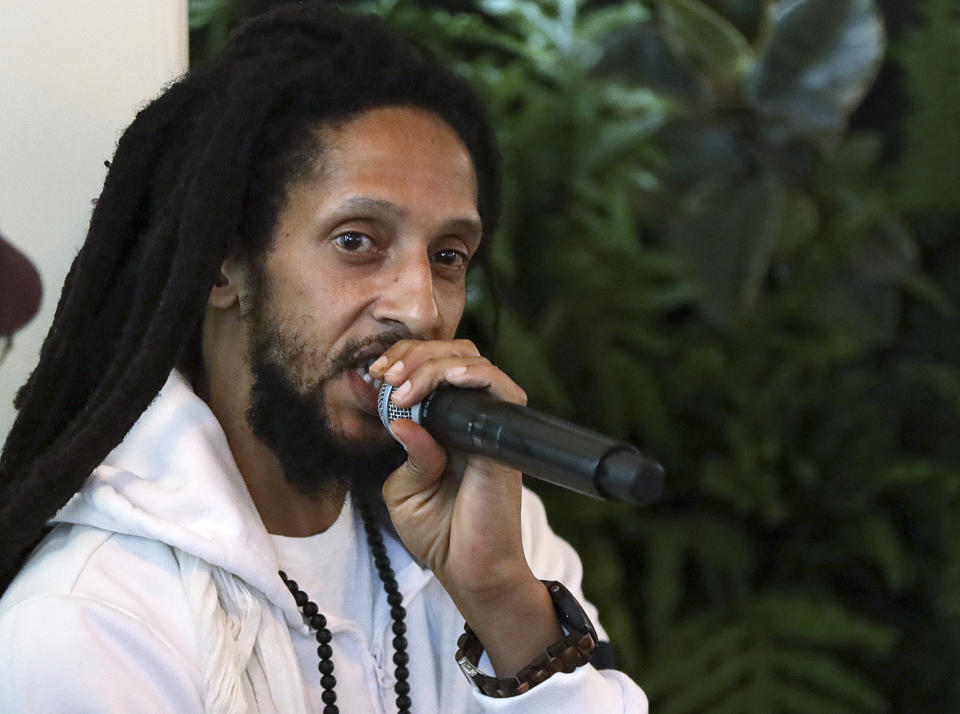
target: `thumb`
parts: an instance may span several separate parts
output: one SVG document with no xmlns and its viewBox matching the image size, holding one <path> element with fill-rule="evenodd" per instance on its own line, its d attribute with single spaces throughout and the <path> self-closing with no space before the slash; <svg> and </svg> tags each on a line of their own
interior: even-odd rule
<svg viewBox="0 0 960 714">
<path fill-rule="evenodd" d="M 388 506 L 400 503 L 410 498 L 435 489 L 442 478 L 447 462 L 447 453 L 424 428 L 407 419 L 400 419 L 391 423 L 390 428 L 407 452 L 407 459 L 385 482 L 383 488 L 384 499 Z"/>
</svg>

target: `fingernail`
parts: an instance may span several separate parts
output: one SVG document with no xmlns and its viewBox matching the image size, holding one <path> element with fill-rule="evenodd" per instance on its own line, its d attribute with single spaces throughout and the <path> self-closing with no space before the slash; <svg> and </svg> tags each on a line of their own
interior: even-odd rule
<svg viewBox="0 0 960 714">
<path fill-rule="evenodd" d="M 394 392 L 392 398 L 393 402 L 399 406 L 398 401 L 402 400 L 407 395 L 408 395 L 412 388 L 410 381 L 406 381 Z"/>
<path fill-rule="evenodd" d="M 370 370 L 377 370 L 381 369 L 386 365 L 388 361 L 386 357 L 382 355 L 373 362 L 370 366 Z"/>
<path fill-rule="evenodd" d="M 396 442 L 403 446 L 403 443 L 396 434 L 393 429 L 393 422 L 388 426 L 388 430 L 393 438 Z M 406 447 L 404 445 L 404 451 L 406 451 Z"/>
<path fill-rule="evenodd" d="M 404 366 L 402 361 L 398 361 L 390 367 L 390 369 L 384 373 L 384 377 L 394 377 L 398 375 L 402 371 Z"/>
<path fill-rule="evenodd" d="M 445 379 L 449 380 L 465 374 L 467 370 L 467 366 L 459 366 L 457 367 L 453 367 L 448 369 L 444 374 Z"/>
</svg>

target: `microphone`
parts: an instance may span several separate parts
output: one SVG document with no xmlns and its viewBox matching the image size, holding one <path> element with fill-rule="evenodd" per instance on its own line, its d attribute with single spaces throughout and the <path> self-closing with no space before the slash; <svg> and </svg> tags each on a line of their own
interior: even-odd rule
<svg viewBox="0 0 960 714">
<path fill-rule="evenodd" d="M 429 394 L 423 401 L 406 410 L 398 407 L 390 400 L 395 387 L 384 382 L 379 392 L 378 409 L 380 418 L 387 430 L 396 419 L 409 419 L 422 426 L 444 447 L 485 456 L 534 477 L 598 499 L 615 499 L 644 506 L 658 499 L 663 490 L 664 472 L 661 465 L 643 456 L 636 447 L 553 417 L 533 409 L 502 401 L 481 390 L 444 386 Z"/>
</svg>

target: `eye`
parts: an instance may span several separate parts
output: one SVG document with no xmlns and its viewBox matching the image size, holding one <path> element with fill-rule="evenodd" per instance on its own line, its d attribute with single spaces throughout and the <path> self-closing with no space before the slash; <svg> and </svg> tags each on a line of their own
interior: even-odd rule
<svg viewBox="0 0 960 714">
<path fill-rule="evenodd" d="M 431 258 L 432 261 L 441 265 L 458 269 L 466 267 L 471 257 L 464 252 L 452 249 L 444 249 L 435 253 Z"/>
<path fill-rule="evenodd" d="M 368 236 L 357 231 L 348 231 L 336 236 L 334 240 L 339 247 L 348 252 L 373 251 L 376 247 L 373 240 Z"/>
</svg>

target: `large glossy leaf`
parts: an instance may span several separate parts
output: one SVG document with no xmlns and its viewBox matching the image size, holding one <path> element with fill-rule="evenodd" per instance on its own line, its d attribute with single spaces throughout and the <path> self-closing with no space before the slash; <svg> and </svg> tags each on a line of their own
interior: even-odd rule
<svg viewBox="0 0 960 714">
<path fill-rule="evenodd" d="M 698 0 L 661 0 L 660 5 L 662 16 L 681 52 L 694 59 L 700 69 L 716 79 L 719 86 L 732 87 L 753 66 L 754 54 L 747 40 L 736 27 L 711 8 Z"/>
<path fill-rule="evenodd" d="M 675 52 L 665 38 L 661 29 L 650 24 L 638 24 L 612 34 L 604 40 L 604 54 L 596 68 L 599 75 L 612 77 L 644 87 L 661 95 L 677 98 L 686 103 L 694 101 L 702 92 L 701 83 L 688 65 Z"/>
<path fill-rule="evenodd" d="M 764 114 L 776 120 L 791 131 L 812 140 L 824 148 L 831 148 L 843 132 L 847 118 L 860 101 L 873 81 L 884 54 L 885 34 L 880 14 L 873 0 L 784 0 L 771 6 L 770 31 L 750 85 L 757 108 Z"/>
<path fill-rule="evenodd" d="M 767 271 L 768 265 L 782 221 L 785 193 L 782 185 L 769 176 L 745 180 L 711 179 L 672 222 L 667 237 L 670 244 L 684 256 L 695 280 L 701 285 L 700 309 L 710 320 L 720 325 L 730 325 L 754 304 Z"/>
</svg>

